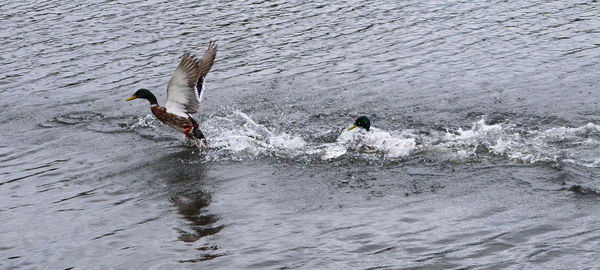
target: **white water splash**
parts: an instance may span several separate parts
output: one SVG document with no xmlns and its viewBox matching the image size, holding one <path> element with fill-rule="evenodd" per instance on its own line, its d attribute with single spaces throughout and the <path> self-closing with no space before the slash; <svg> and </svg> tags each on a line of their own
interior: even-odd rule
<svg viewBox="0 0 600 270">
<path fill-rule="evenodd" d="M 367 159 L 401 159 L 419 153 L 433 153 L 441 157 L 446 157 L 449 161 L 462 163 L 477 161 L 484 155 L 492 157 L 504 157 L 508 159 L 528 163 L 555 163 L 563 160 L 585 166 L 598 167 L 600 163 L 596 157 L 577 156 L 577 152 L 569 151 L 575 147 L 594 148 L 600 144 L 598 140 L 591 137 L 600 135 L 600 125 L 590 124 L 577 128 L 559 127 L 541 131 L 517 129 L 510 125 L 496 124 L 489 125 L 482 119 L 474 123 L 470 129 L 459 128 L 455 133 L 430 131 L 424 132 L 428 135 L 414 135 L 410 130 L 400 131 L 387 131 L 372 127 L 370 131 L 359 128 L 349 131 L 344 128 L 333 143 L 306 141 L 302 136 L 274 131 L 256 122 L 243 112 L 235 112 L 232 116 L 213 119 L 220 123 L 220 130 L 213 140 L 212 148 L 225 151 L 232 156 L 249 156 L 256 157 L 262 155 L 278 156 L 295 158 L 302 157 L 309 160 L 316 157 L 324 161 L 334 160 L 345 156 L 360 157 Z"/>
<path fill-rule="evenodd" d="M 500 124 L 488 125 L 485 123 L 485 119 L 482 119 L 477 122 L 473 124 L 472 128 L 468 130 L 464 130 L 460 127 L 457 132 L 459 134 L 454 134 L 447 132 L 445 138 L 450 141 L 467 140 L 471 139 L 475 139 L 488 136 L 500 133 L 504 130 Z"/>
<path fill-rule="evenodd" d="M 324 153 L 321 157 L 322 160 L 327 160 L 339 157 L 345 154 L 350 150 L 353 150 L 365 153 L 371 153 L 378 154 L 387 158 L 395 158 L 407 156 L 417 147 L 415 138 L 407 138 L 397 135 L 396 136 L 386 131 L 376 128 L 372 128 L 368 131 L 361 128 L 356 128 L 349 131 L 344 129 L 338 137 L 336 142 L 325 146 L 323 151 Z"/>
<path fill-rule="evenodd" d="M 499 124 L 489 125 L 483 119 L 473 124 L 472 128 L 468 130 L 459 129 L 456 134 L 447 132 L 441 142 L 425 146 L 426 148 L 444 152 L 449 150 L 452 154 L 452 160 L 464 161 L 473 158 L 477 159 L 478 155 L 486 153 L 498 156 L 503 156 L 511 160 L 519 161 L 527 163 L 555 163 L 563 160 L 578 161 L 589 158 L 582 157 L 581 153 L 598 144 L 598 140 L 589 137 L 600 134 L 600 126 L 590 123 L 582 127 L 573 128 L 567 127 L 559 127 L 546 130 L 525 130 Z M 596 158 L 591 161 L 577 163 L 586 166 L 597 166 Z M 582 148 L 578 151 L 572 151 L 576 148 Z M 427 138 L 433 141 L 435 138 Z"/>
<path fill-rule="evenodd" d="M 582 138 L 586 138 L 592 134 L 596 134 L 600 133 L 600 125 L 589 123 L 586 125 L 578 128 L 562 127 L 553 128 L 542 132 L 541 131 L 539 135 L 544 141 L 553 142 L 579 141 Z M 593 144 L 593 141 L 588 142 Z"/>
<path fill-rule="evenodd" d="M 284 132 L 277 133 L 272 131 L 266 127 L 257 123 L 243 112 L 235 111 L 233 114 L 226 117 L 217 117 L 210 119 L 203 124 L 203 126 L 210 126 L 202 129 L 207 130 L 207 135 L 209 142 L 208 149 L 224 152 L 234 157 L 243 157 L 245 156 L 256 157 L 260 155 L 281 155 L 286 154 L 292 156 L 296 154 L 297 150 L 302 148 L 307 144 L 302 137 L 290 135 Z"/>
<path fill-rule="evenodd" d="M 155 122 L 156 120 L 154 116 L 150 114 L 145 115 L 147 116 L 142 117 L 138 117 L 138 121 L 132 125 L 131 126 L 130 128 L 132 129 L 141 128 L 156 128 Z"/>
<path fill-rule="evenodd" d="M 317 140 L 311 141 L 304 138 L 315 138 L 315 134 L 292 134 L 274 129 L 258 123 L 245 113 L 237 111 L 228 115 L 211 117 L 202 121 L 202 128 L 209 141 L 206 155 L 208 160 L 240 160 L 268 156 L 290 158 L 309 161 L 315 158 L 324 161 L 329 161 L 346 157 L 372 159 L 401 160 L 412 155 L 428 153 L 449 161 L 462 163 L 467 162 L 476 162 L 485 156 L 489 158 L 504 158 L 526 163 L 549 163 L 564 162 L 589 167 L 600 167 L 600 155 L 597 149 L 600 144 L 600 125 L 590 123 L 580 127 L 559 127 L 543 130 L 519 128 L 506 124 L 496 124 L 488 125 L 483 118 L 476 122 L 468 129 L 459 128 L 455 133 L 426 130 L 420 133 L 410 130 L 388 131 L 372 127 L 370 131 L 359 128 L 349 131 L 344 128 L 333 142 L 327 142 L 334 131 L 320 131 L 316 136 Z M 130 126 L 131 129 L 148 129 L 142 135 L 149 133 L 154 134 L 162 128 L 157 128 L 158 121 L 151 115 L 146 115 Z M 169 130 L 165 129 L 163 133 L 174 134 Z"/>
</svg>

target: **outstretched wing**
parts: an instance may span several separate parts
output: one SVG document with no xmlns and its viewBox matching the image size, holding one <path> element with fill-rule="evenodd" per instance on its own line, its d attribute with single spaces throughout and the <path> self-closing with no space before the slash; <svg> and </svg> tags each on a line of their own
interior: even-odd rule
<svg viewBox="0 0 600 270">
<path fill-rule="evenodd" d="M 168 83 L 167 92 L 167 100 L 165 105 L 167 112 L 188 118 L 188 114 L 195 113 L 200 110 L 200 104 L 204 88 L 204 82 L 206 76 L 213 64 L 216 55 L 217 49 L 216 41 L 211 41 L 206 51 L 201 59 L 197 59 L 187 51 L 182 58 L 174 73 Z"/>
</svg>

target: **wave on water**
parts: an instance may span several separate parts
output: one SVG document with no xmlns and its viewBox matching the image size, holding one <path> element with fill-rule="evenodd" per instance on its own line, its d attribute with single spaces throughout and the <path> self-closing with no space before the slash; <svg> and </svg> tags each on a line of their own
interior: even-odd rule
<svg viewBox="0 0 600 270">
<path fill-rule="evenodd" d="M 479 161 L 483 159 L 497 158 L 506 159 L 527 163 L 551 163 L 566 162 L 589 167 L 600 167 L 600 160 L 597 149 L 600 144 L 600 125 L 590 123 L 581 127 L 560 127 L 542 130 L 532 127 L 521 127 L 508 123 L 487 124 L 484 117 L 467 129 L 459 128 L 455 131 L 423 130 L 419 131 L 410 129 L 388 131 L 374 127 L 369 131 L 359 128 L 348 131 L 346 126 L 336 130 L 319 131 L 303 134 L 295 134 L 274 128 L 270 128 L 253 120 L 249 115 L 239 111 L 235 111 L 230 114 L 210 117 L 201 123 L 201 127 L 210 142 L 204 156 L 207 161 L 230 160 L 241 160 L 249 158 L 272 157 L 309 161 L 330 161 L 347 158 L 356 158 L 368 160 L 403 160 L 423 154 L 427 154 L 437 160 L 461 163 Z M 151 129 L 156 133 L 158 120 L 149 115 L 132 124 L 131 129 Z"/>
</svg>

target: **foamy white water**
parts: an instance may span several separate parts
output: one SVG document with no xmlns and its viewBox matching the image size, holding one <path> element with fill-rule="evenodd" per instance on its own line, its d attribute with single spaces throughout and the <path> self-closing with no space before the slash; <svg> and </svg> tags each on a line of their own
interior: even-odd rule
<svg viewBox="0 0 600 270">
<path fill-rule="evenodd" d="M 368 131 L 358 128 L 349 131 L 343 126 L 334 130 L 341 130 L 334 142 L 319 142 L 307 140 L 309 133 L 291 134 L 283 131 L 273 130 L 254 121 L 251 116 L 239 111 L 233 111 L 224 116 L 216 116 L 206 120 L 201 126 L 208 136 L 209 142 L 207 160 L 220 160 L 254 158 L 265 156 L 276 156 L 288 158 L 301 157 L 304 161 L 316 157 L 324 161 L 342 158 L 347 155 L 367 159 L 399 160 L 424 153 L 432 153 L 441 157 L 446 157 L 454 162 L 468 162 L 477 161 L 480 155 L 484 155 L 527 163 L 550 163 L 563 161 L 584 166 L 598 167 L 598 158 L 582 155 L 586 149 L 595 149 L 600 143 L 600 126 L 590 123 L 580 127 L 558 127 L 545 130 L 518 128 L 506 123 L 487 124 L 484 118 L 472 124 L 470 128 L 454 127 L 456 132 L 440 132 L 432 130 L 418 134 L 412 129 L 388 131 L 373 127 Z M 149 128 L 168 137 L 180 135 L 161 125 L 150 114 L 131 125 L 133 129 Z M 182 135 L 180 140 L 185 141 Z"/>
</svg>

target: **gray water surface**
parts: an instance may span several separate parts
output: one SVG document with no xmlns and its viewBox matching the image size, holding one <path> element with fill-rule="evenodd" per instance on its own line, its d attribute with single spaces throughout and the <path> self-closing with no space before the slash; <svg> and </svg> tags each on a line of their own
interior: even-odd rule
<svg viewBox="0 0 600 270">
<path fill-rule="evenodd" d="M 304 3 L 277 1 L 180 2 L 134 1 L 121 3 L 93 1 L 4 2 L 0 4 L 0 139 L 0 269 L 595 269 L 600 266 L 600 113 L 598 84 L 600 80 L 600 27 L 596 1 L 489 1 L 485 3 L 452 1 L 405 1 L 393 4 L 376 1 L 332 1 Z M 150 88 L 164 105 L 166 84 L 184 51 L 202 54 L 210 40 L 218 39 L 219 53 L 208 77 L 201 112 L 195 115 L 210 143 L 207 149 L 197 150 L 183 136 L 152 117 L 146 101 L 124 102 L 137 88 Z M 360 115 L 369 115 L 374 129 L 369 132 L 344 130 Z"/>
</svg>

